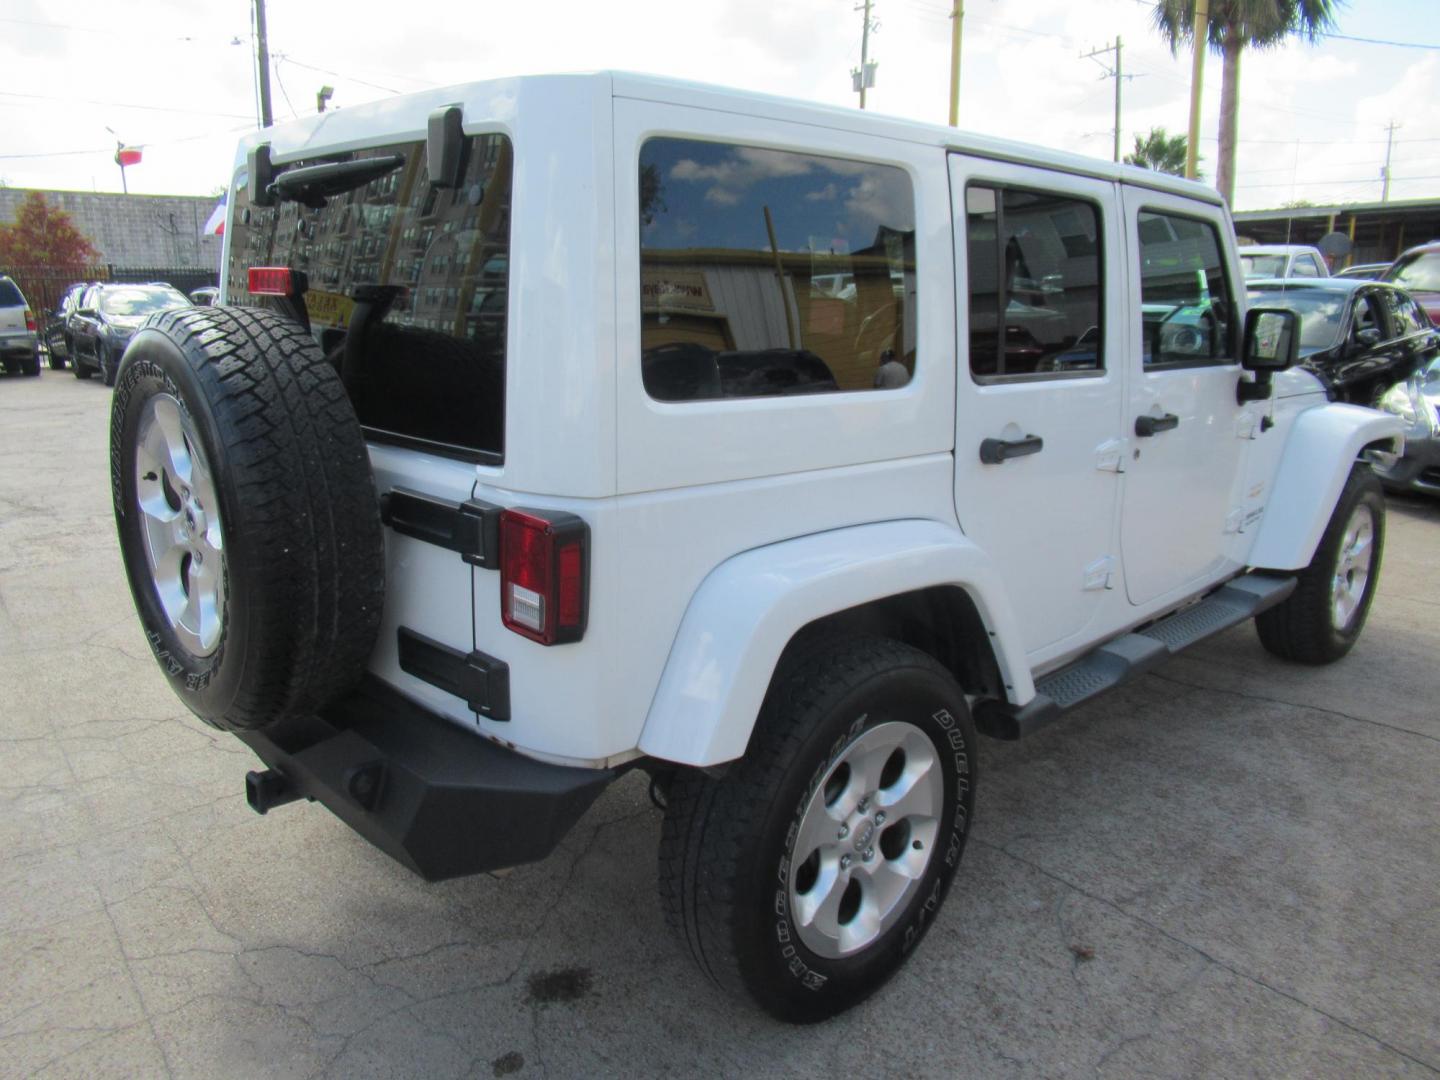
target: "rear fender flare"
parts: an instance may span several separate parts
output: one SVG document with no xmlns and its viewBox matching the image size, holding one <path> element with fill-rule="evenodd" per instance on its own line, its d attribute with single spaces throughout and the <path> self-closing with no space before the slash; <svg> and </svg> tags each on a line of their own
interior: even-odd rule
<svg viewBox="0 0 1440 1080">
<path fill-rule="evenodd" d="M 1313 407 L 1299 414 L 1292 425 L 1248 562 L 1255 568 L 1283 570 L 1302 569 L 1310 564 L 1351 468 L 1367 447 L 1380 443 L 1399 450 L 1405 427 L 1398 417 L 1355 405 L 1332 403 Z"/>
<path fill-rule="evenodd" d="M 1019 629 L 996 569 L 987 554 L 954 527 L 927 520 L 904 520 L 846 528 L 781 542 L 734 556 L 714 569 L 700 584 L 684 615 L 646 719 L 638 748 L 651 757 L 694 766 L 716 765 L 742 756 L 780 655 L 797 632 L 818 619 L 880 599 L 938 585 L 960 586 L 971 596 L 988 633 L 1008 698 L 1021 705 L 1035 695 Z"/>
</svg>

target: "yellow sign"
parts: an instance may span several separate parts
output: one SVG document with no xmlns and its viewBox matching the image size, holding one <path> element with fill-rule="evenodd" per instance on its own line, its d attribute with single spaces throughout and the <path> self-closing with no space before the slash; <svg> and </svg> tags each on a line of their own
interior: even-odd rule
<svg viewBox="0 0 1440 1080">
<path fill-rule="evenodd" d="M 311 323 L 335 327 L 347 327 L 354 307 L 354 301 L 342 294 L 311 289 L 304 294 L 304 300 Z"/>
</svg>

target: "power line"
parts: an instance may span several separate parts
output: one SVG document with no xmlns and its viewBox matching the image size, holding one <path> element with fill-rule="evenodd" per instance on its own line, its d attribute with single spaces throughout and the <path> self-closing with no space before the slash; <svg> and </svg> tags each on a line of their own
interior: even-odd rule
<svg viewBox="0 0 1440 1080">
<path fill-rule="evenodd" d="M 1434 51 L 1440 51 L 1440 44 L 1388 40 L 1326 32 L 1317 36 L 1352 42 L 1383 46 L 1410 48 Z"/>
<path fill-rule="evenodd" d="M 229 136 L 240 131 L 247 130 L 252 126 L 248 119 L 246 124 L 236 127 L 231 127 L 219 132 L 212 131 L 171 139 L 133 144 L 143 149 L 176 145 L 205 139 Z M 114 145 L 94 149 L 0 154 L 0 160 L 34 159 L 67 156 L 79 156 L 99 154 L 112 155 L 115 150 Z"/>
<path fill-rule="evenodd" d="M 251 119 L 244 115 L 213 111 L 118 102 L 84 98 L 73 98 L 23 93 L 10 91 L 0 91 L 0 96 L 75 104 L 96 105 L 109 108 L 122 108 L 146 111 L 167 112 L 235 119 Z"/>
</svg>

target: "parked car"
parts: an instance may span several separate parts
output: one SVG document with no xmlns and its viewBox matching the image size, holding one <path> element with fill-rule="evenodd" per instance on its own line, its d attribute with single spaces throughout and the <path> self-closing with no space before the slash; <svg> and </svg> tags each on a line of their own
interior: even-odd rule
<svg viewBox="0 0 1440 1080">
<path fill-rule="evenodd" d="M 1433 323 L 1440 325 L 1440 241 L 1434 241 L 1412 248 L 1401 255 L 1386 271 L 1381 279 L 1409 291 L 1425 310 Z"/>
<path fill-rule="evenodd" d="M 1328 265 L 1322 253 L 1316 248 L 1304 245 L 1252 245 L 1239 248 L 1238 256 L 1245 279 L 1304 278 L 1330 277 Z"/>
<path fill-rule="evenodd" d="M 210 306 L 218 301 L 220 291 L 218 287 L 208 286 L 203 286 L 192 290 L 189 294 L 190 300 L 197 306 Z"/>
<path fill-rule="evenodd" d="M 45 347 L 49 354 L 51 368 L 62 368 L 71 357 L 69 322 L 90 283 L 80 282 L 67 286 L 55 308 L 47 317 L 43 333 Z"/>
<path fill-rule="evenodd" d="M 41 365 L 38 334 L 35 316 L 16 282 L 8 276 L 0 275 L 0 361 L 8 373 L 22 372 L 27 375 L 39 376 Z"/>
<path fill-rule="evenodd" d="M 121 356 L 132 335 L 149 316 L 158 312 L 192 306 L 189 298 L 171 286 L 162 283 L 148 284 L 94 284 L 87 288 L 68 322 L 71 350 L 71 364 L 76 379 L 86 379 L 98 372 L 107 386 L 114 384 Z"/>
<path fill-rule="evenodd" d="M 1282 307 L 1295 311 L 1301 318 L 1300 364 L 1323 381 L 1334 399 L 1372 407 L 1390 386 L 1428 363 L 1440 350 L 1440 336 L 1414 298 L 1389 284 L 1351 279 L 1332 278 L 1316 280 L 1247 281 L 1251 305 Z"/>
<path fill-rule="evenodd" d="M 1290 309 L 1245 305 L 1230 213 L 1215 189 L 1169 176 L 883 116 L 641 76 L 600 73 L 482 82 L 355 107 L 245 135 L 230 174 L 222 304 L 154 315 L 126 349 L 112 406 L 110 475 L 120 550 L 146 641 L 183 704 L 257 753 L 246 796 L 259 813 L 311 798 L 425 879 L 449 878 L 544 858 L 617 776 L 644 769 L 664 814 L 657 862 L 666 917 L 708 978 L 788 1021 L 817 1021 L 861 1002 L 916 952 L 958 872 L 975 808 L 977 735 L 1020 738 L 1209 635 L 1254 618 L 1263 648 L 1301 664 L 1339 661 L 1359 637 L 1378 583 L 1386 507 L 1369 459 L 1399 449 L 1396 416 L 1332 403 L 1316 376 L 1296 367 L 1302 320 Z"/>
<path fill-rule="evenodd" d="M 1380 278 L 1390 266 L 1389 261 L 1379 263 L 1369 263 L 1352 265 L 1333 275 L 1339 278 L 1372 280 Z"/>
<path fill-rule="evenodd" d="M 1394 491 L 1414 491 L 1440 496 L 1440 358 L 1435 358 L 1405 380 L 1394 385 L 1380 397 L 1377 407 L 1398 416 L 1406 425 L 1404 455 L 1391 465 L 1376 466 L 1376 471 L 1385 487 Z"/>
</svg>

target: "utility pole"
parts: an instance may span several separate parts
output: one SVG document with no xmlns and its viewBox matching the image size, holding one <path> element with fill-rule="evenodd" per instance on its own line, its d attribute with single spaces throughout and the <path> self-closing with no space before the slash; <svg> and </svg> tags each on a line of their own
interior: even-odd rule
<svg viewBox="0 0 1440 1080">
<path fill-rule="evenodd" d="M 1195 179 L 1197 175 L 1199 134 L 1205 51 L 1208 46 L 1208 0 L 1196 0 L 1192 34 L 1193 53 L 1190 110 L 1184 176 L 1189 179 Z"/>
<path fill-rule="evenodd" d="M 1395 130 L 1402 126 L 1392 120 L 1387 126 L 1387 143 L 1385 163 L 1381 171 L 1383 181 L 1382 196 L 1381 203 L 1388 202 L 1391 182 L 1391 155 L 1393 143 L 1393 135 Z"/>
<path fill-rule="evenodd" d="M 266 128 L 272 126 L 272 120 L 270 85 L 270 68 L 265 11 L 265 0 L 253 0 L 253 4 L 257 49 L 258 78 L 261 118 L 261 127 Z"/>
<path fill-rule="evenodd" d="M 952 48 L 950 82 L 949 126 L 958 126 L 958 114 L 960 90 L 961 45 L 964 10 L 963 0 L 954 0 L 954 6 L 950 17 L 952 21 Z"/>
<path fill-rule="evenodd" d="M 871 17 L 872 0 L 864 0 L 863 4 L 853 9 L 857 11 L 863 11 L 862 49 L 861 68 L 852 70 L 852 77 L 854 88 L 859 94 L 860 99 L 859 106 L 863 111 L 866 103 L 866 90 L 874 85 L 875 65 L 868 61 L 868 42 L 871 29 L 878 29 L 878 24 L 873 23 Z"/>
<path fill-rule="evenodd" d="M 1115 52 L 1115 62 L 1113 70 L 1106 67 L 1104 77 L 1113 77 L 1115 81 L 1113 160 L 1118 164 L 1121 159 L 1121 120 L 1122 84 L 1125 77 L 1122 70 L 1122 55 L 1123 43 L 1118 34 L 1114 44 L 1095 49 L 1088 53 L 1081 54 L 1081 58 L 1095 58 L 1104 53 Z"/>
</svg>

